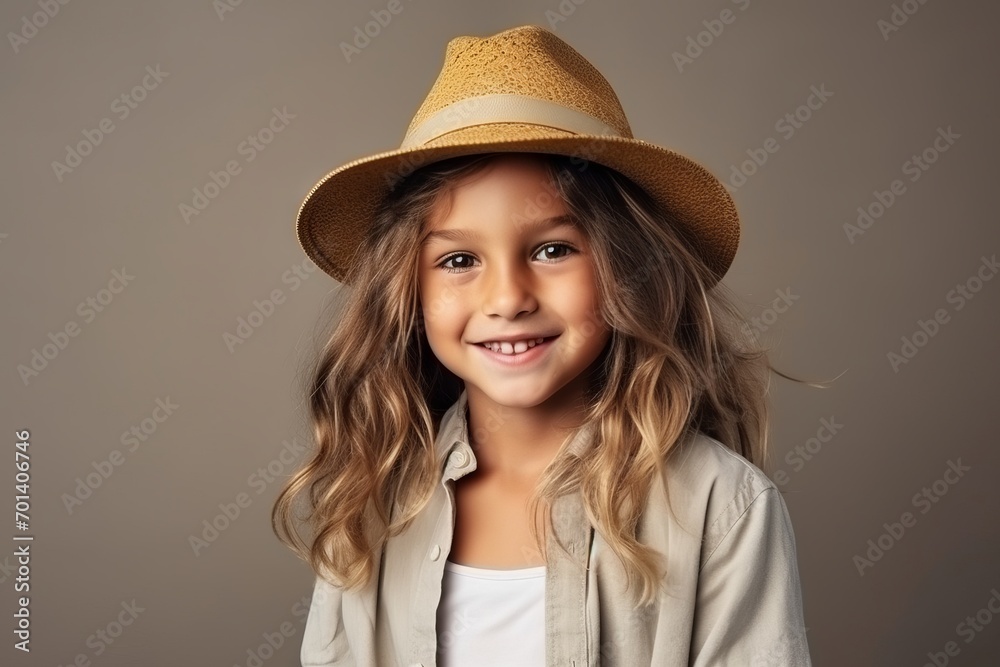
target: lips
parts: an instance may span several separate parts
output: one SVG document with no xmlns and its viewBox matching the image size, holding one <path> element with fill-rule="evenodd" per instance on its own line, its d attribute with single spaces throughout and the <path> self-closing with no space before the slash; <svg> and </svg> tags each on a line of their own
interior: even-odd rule
<svg viewBox="0 0 1000 667">
<path fill-rule="evenodd" d="M 519 341 L 513 344 L 507 341 L 496 341 L 492 343 L 499 343 L 499 349 L 495 350 L 486 343 L 479 343 L 474 345 L 488 362 L 494 364 L 494 368 L 505 368 L 509 370 L 526 370 L 533 367 L 547 357 L 558 336 L 543 337 L 543 342 L 528 347 L 528 341 Z"/>
</svg>

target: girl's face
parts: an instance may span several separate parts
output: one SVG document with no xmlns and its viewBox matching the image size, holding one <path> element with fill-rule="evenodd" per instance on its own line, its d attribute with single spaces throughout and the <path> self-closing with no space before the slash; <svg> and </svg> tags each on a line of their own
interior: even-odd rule
<svg viewBox="0 0 1000 667">
<path fill-rule="evenodd" d="M 419 256 L 419 294 L 427 340 L 438 360 L 463 381 L 471 394 L 481 393 L 497 404 L 510 407 L 535 407 L 558 395 L 553 404 L 575 399 L 584 392 L 584 372 L 601 353 L 611 336 L 600 316 L 598 291 L 592 257 L 582 233 L 562 219 L 569 213 L 542 164 L 529 156 L 513 154 L 500 157 L 484 170 L 457 184 L 450 197 L 442 196 L 428 222 Z M 502 352 L 491 351 L 483 344 L 511 338 L 515 343 L 502 343 Z M 539 336 L 546 340 L 539 346 L 520 352 L 528 340 L 532 345 Z"/>
</svg>

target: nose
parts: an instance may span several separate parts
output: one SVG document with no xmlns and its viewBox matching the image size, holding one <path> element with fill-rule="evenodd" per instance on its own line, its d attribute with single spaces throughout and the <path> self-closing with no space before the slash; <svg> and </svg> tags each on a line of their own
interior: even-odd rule
<svg viewBox="0 0 1000 667">
<path fill-rule="evenodd" d="M 507 264 L 490 271 L 484 283 L 483 306 L 483 313 L 488 316 L 498 315 L 507 319 L 512 319 L 523 312 L 533 312 L 537 307 L 537 302 L 535 296 L 535 288 L 529 271 L 511 264 Z"/>
</svg>

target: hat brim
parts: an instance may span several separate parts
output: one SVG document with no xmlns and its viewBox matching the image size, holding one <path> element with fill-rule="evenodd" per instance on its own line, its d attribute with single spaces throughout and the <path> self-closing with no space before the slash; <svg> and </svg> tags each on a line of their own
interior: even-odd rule
<svg viewBox="0 0 1000 667">
<path fill-rule="evenodd" d="M 464 128 L 447 134 L 416 148 L 387 151 L 347 163 L 330 172 L 316 183 L 302 202 L 296 219 L 296 234 L 302 249 L 322 270 L 340 282 L 345 282 L 349 265 L 380 200 L 403 178 L 422 166 L 451 157 L 491 152 L 536 152 L 575 156 L 615 169 L 643 188 L 681 224 L 718 281 L 724 276 L 733 260 L 740 239 L 740 221 L 734 201 L 722 183 L 702 165 L 677 152 L 637 139 L 605 135 L 581 135 L 542 126 L 516 123 L 504 123 Z"/>
</svg>

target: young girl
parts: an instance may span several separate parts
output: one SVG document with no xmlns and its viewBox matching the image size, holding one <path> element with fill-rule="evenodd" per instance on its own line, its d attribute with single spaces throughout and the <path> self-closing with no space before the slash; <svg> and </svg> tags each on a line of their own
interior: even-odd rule
<svg viewBox="0 0 1000 667">
<path fill-rule="evenodd" d="M 310 410 L 318 449 L 282 491 L 273 512 L 278 537 L 309 563 L 317 576 L 301 649 L 302 665 L 568 666 L 810 665 L 792 526 L 781 494 L 761 471 L 767 440 L 767 358 L 719 283 L 731 263 L 739 238 L 739 217 L 723 185 L 702 166 L 675 152 L 634 138 L 616 95 L 602 75 L 576 51 L 543 27 L 522 26 L 486 38 L 460 37 L 449 42 L 443 69 L 397 149 L 352 162 L 328 174 L 309 192 L 298 214 L 298 237 L 307 255 L 349 290 L 312 382 Z M 292 514 L 297 498 L 305 502 L 310 545 L 300 536 Z"/>
</svg>

